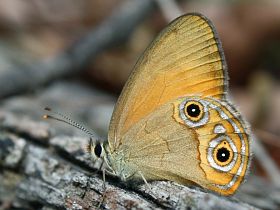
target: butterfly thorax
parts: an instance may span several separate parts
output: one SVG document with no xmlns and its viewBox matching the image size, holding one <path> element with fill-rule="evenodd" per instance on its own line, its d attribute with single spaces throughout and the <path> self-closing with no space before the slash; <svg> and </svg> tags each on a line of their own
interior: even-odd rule
<svg viewBox="0 0 280 210">
<path fill-rule="evenodd" d="M 109 147 L 109 144 L 105 144 L 104 147 L 106 155 L 105 156 L 105 160 L 107 164 L 114 174 L 120 178 L 121 180 L 125 181 L 130 178 L 134 176 L 137 172 L 137 169 L 130 164 L 129 163 L 127 160 L 126 155 L 127 157 L 127 152 L 126 152 L 128 148 L 124 149 L 126 148 L 118 149 L 120 150 L 111 151 Z"/>
</svg>

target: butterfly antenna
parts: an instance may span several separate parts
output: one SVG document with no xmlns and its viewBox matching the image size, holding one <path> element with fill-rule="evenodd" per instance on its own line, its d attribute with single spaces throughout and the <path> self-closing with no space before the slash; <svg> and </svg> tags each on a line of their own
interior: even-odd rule
<svg viewBox="0 0 280 210">
<path fill-rule="evenodd" d="M 63 122 L 76 128 L 77 128 L 82 131 L 86 133 L 96 139 L 96 134 L 90 131 L 86 128 L 73 120 L 66 116 L 58 112 L 52 110 L 51 108 L 47 107 L 43 109 L 51 113 L 51 114 L 52 115 L 48 114 L 43 115 L 43 118 L 46 119 L 52 119 L 58 121 Z M 58 116 L 55 116 L 56 115 Z"/>
</svg>

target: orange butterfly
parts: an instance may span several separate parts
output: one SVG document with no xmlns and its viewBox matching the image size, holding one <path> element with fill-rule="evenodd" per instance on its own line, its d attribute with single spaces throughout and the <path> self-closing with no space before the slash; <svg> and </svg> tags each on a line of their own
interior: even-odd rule
<svg viewBox="0 0 280 210">
<path fill-rule="evenodd" d="M 234 193 L 243 181 L 249 166 L 250 158 L 250 137 L 248 127 L 240 114 L 228 100 L 228 75 L 223 51 L 213 25 L 207 18 L 200 14 L 187 14 L 176 19 L 165 28 L 151 44 L 139 59 L 120 96 L 114 110 L 109 129 L 108 141 L 103 143 L 91 141 L 89 147 L 91 154 L 97 158 L 104 158 L 110 169 L 124 181 L 129 179 L 158 180 L 169 180 L 184 184 L 196 184 L 224 195 L 230 195 Z"/>
</svg>

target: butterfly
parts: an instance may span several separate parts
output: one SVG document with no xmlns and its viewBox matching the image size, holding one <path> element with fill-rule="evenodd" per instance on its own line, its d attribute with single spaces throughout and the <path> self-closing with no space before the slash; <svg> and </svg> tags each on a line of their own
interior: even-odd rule
<svg viewBox="0 0 280 210">
<path fill-rule="evenodd" d="M 222 47 L 212 23 L 204 15 L 193 13 L 179 17 L 169 24 L 154 40 L 139 59 L 123 89 L 114 109 L 109 128 L 108 141 L 102 142 L 90 140 L 89 150 L 94 158 L 103 158 L 114 174 L 124 181 L 131 180 L 144 180 L 145 182 L 155 180 L 170 180 L 186 185 L 194 184 L 222 195 L 231 195 L 236 192 L 248 171 L 251 156 L 250 145 L 250 132 L 247 124 L 235 107 L 229 100 L 228 91 L 228 78 L 227 67 Z"/>
</svg>

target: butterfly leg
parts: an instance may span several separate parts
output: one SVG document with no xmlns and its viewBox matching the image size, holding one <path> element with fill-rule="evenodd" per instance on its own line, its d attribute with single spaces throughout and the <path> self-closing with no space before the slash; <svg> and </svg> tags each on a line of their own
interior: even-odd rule
<svg viewBox="0 0 280 210">
<path fill-rule="evenodd" d="M 99 170 L 100 172 L 102 169 L 102 173 L 103 183 L 102 185 L 103 191 L 102 195 L 101 200 L 98 205 L 97 209 L 100 209 L 103 202 L 104 202 L 106 194 L 106 172 L 111 175 L 116 175 L 112 172 L 114 171 L 110 171 L 106 169 L 107 168 L 102 166 L 104 166 L 104 162 L 105 162 L 104 158 L 102 158 L 102 161 L 100 165 Z"/>
<path fill-rule="evenodd" d="M 108 172 L 110 171 L 108 171 L 104 168 L 102 171 L 103 183 L 102 185 L 103 191 L 101 200 L 98 205 L 97 209 L 100 209 L 102 204 L 103 204 L 104 200 L 105 200 L 106 192 L 106 181 L 105 177 L 106 179 L 106 173 L 105 175 L 106 170 Z M 101 166 L 103 163 L 102 161 L 102 163 Z"/>
<path fill-rule="evenodd" d="M 149 189 L 151 192 L 152 190 L 151 185 L 148 183 L 141 171 L 138 171 L 138 172 L 142 178 L 144 182 Z"/>
<path fill-rule="evenodd" d="M 154 199 L 158 199 L 152 194 L 153 192 L 151 186 L 147 181 L 141 171 L 138 171 L 139 174 L 142 178 L 145 184 L 148 188 L 150 192 L 150 196 L 154 198 Z"/>
</svg>

